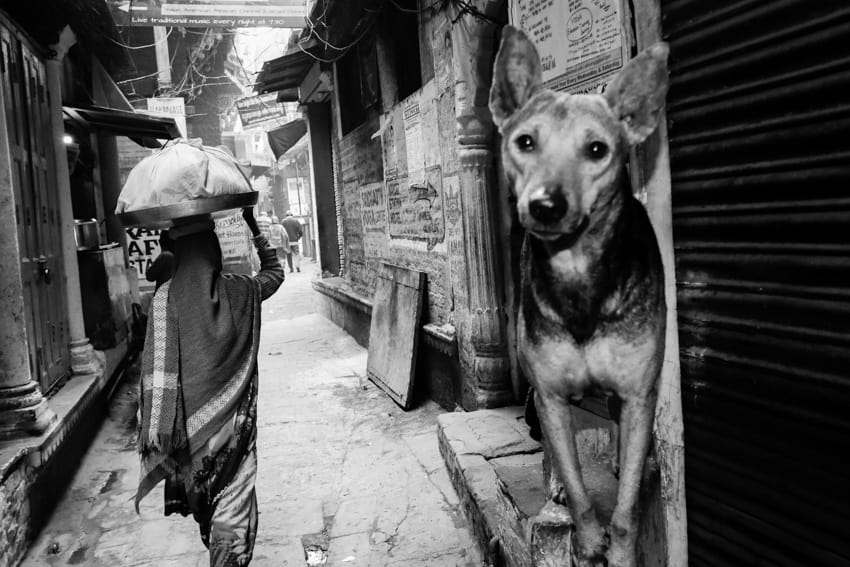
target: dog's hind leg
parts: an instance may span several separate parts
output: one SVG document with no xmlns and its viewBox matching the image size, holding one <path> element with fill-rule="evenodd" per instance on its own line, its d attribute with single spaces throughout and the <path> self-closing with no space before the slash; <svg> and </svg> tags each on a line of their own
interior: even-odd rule
<svg viewBox="0 0 850 567">
<path fill-rule="evenodd" d="M 611 449 L 612 453 L 611 460 L 611 466 L 613 474 L 618 478 L 622 465 L 622 459 L 625 453 L 625 437 L 621 436 L 620 418 L 622 403 L 620 399 L 615 393 L 607 398 L 607 405 L 610 418 L 612 422 L 611 431 Z"/>
<path fill-rule="evenodd" d="M 620 433 L 622 439 L 621 446 L 624 453 L 620 473 L 617 503 L 611 519 L 610 532 L 610 546 L 606 555 L 609 567 L 636 567 L 636 548 L 639 520 L 638 500 L 644 465 L 650 448 L 653 420 L 655 408 L 655 393 L 645 397 L 635 397 L 624 400 L 621 412 Z"/>
<path fill-rule="evenodd" d="M 566 399 L 559 396 L 543 396 L 536 390 L 535 403 L 547 449 L 550 453 L 551 464 L 565 488 L 568 499 L 567 505 L 576 527 L 576 551 L 577 567 L 596 567 L 602 564 L 607 543 L 607 539 L 583 482 L 572 421 L 572 416 L 569 404 Z"/>
</svg>

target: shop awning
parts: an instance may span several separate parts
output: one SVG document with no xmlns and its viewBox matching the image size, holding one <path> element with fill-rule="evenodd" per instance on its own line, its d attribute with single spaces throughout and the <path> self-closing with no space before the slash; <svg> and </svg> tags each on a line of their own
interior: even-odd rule
<svg viewBox="0 0 850 567">
<path fill-rule="evenodd" d="M 180 136 L 180 132 L 174 119 L 169 117 L 160 117 L 147 115 L 140 113 L 94 106 L 82 108 L 78 107 L 63 106 L 64 120 L 84 129 L 96 130 L 129 137 L 147 147 L 161 147 L 155 139 L 172 139 Z"/>
<path fill-rule="evenodd" d="M 320 52 L 320 44 L 314 38 L 290 53 L 264 63 L 255 83 L 255 92 L 262 94 L 279 91 L 278 102 L 293 102 L 298 100 L 298 89 L 307 73 L 316 61 L 315 55 Z"/>
<path fill-rule="evenodd" d="M 268 132 L 268 142 L 276 159 L 278 159 L 284 154 L 306 134 L 307 130 L 306 120 L 302 119 L 298 119 L 284 125 L 284 126 Z"/>
</svg>

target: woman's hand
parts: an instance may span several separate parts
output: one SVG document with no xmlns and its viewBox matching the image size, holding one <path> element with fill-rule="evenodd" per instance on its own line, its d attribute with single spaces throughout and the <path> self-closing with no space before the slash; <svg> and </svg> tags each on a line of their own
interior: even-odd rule
<svg viewBox="0 0 850 567">
<path fill-rule="evenodd" d="M 249 208 L 244 208 L 242 212 L 244 220 L 245 220 L 254 238 L 260 235 L 260 231 L 257 224 L 252 207 L 247 207 Z"/>
</svg>

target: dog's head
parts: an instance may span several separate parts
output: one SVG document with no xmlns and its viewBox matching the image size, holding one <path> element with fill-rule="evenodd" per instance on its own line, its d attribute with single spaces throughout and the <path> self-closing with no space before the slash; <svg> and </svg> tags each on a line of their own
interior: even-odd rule
<svg viewBox="0 0 850 567">
<path fill-rule="evenodd" d="M 489 104 L 494 120 L 503 137 L 502 147 L 503 163 L 516 195 L 519 219 L 526 229 L 540 238 L 553 240 L 563 236 L 578 236 L 587 225 L 592 213 L 609 202 L 613 192 L 620 190 L 619 179 L 629 146 L 643 141 L 656 127 L 668 87 L 667 66 L 668 46 L 662 42 L 652 46 L 627 63 L 611 82 L 603 95 L 572 95 L 543 89 L 539 56 L 533 44 L 522 31 L 506 25 L 496 60 Z"/>
</svg>

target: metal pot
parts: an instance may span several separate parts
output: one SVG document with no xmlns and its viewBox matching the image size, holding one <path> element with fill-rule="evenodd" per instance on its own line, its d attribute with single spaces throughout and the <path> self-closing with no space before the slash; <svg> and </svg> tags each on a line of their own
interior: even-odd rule
<svg viewBox="0 0 850 567">
<path fill-rule="evenodd" d="M 87 250 L 97 250 L 100 245 L 100 240 L 98 228 L 98 221 L 95 219 L 75 219 L 75 240 L 78 251 Z"/>
</svg>

